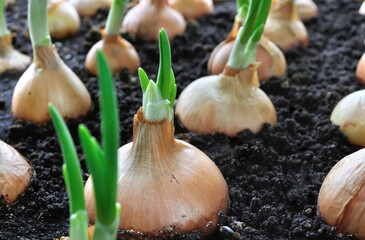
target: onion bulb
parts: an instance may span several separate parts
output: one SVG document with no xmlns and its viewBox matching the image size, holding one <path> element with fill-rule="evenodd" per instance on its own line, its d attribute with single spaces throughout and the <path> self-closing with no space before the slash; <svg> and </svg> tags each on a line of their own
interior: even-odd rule
<svg viewBox="0 0 365 240">
<path fill-rule="evenodd" d="M 69 1 L 76 9 L 81 16 L 91 16 L 95 15 L 98 9 L 101 8 L 105 7 L 109 7 L 112 5 L 113 1 L 114 0 L 69 0 Z"/>
<path fill-rule="evenodd" d="M 182 13 L 185 18 L 195 18 L 208 14 L 212 13 L 214 9 L 213 2 L 212 0 L 169 0 L 169 3 L 180 12 Z"/>
<path fill-rule="evenodd" d="M 340 126 L 340 130 L 347 136 L 350 143 L 364 147 L 365 147 L 365 90 L 359 90 L 344 97 L 336 106 L 333 111 L 331 115 L 331 120 L 333 124 Z"/>
<path fill-rule="evenodd" d="M 243 70 L 233 69 L 227 66 L 222 74 L 204 77 L 195 81 L 183 90 L 178 100 L 176 108 L 176 114 L 182 123 L 189 131 L 193 131 L 202 134 L 209 134 L 215 132 L 221 132 L 233 137 L 239 132 L 245 129 L 249 129 L 255 133 L 259 132 L 266 122 L 273 126 L 277 123 L 276 112 L 273 105 L 268 97 L 259 87 L 257 74 L 257 70 L 260 64 L 256 63 Z"/>
<path fill-rule="evenodd" d="M 268 80 L 273 76 L 282 77 L 286 74 L 287 65 L 285 57 L 279 48 L 264 36 L 262 36 L 258 45 L 256 61 L 261 62 L 261 65 L 258 70 L 258 74 L 259 80 Z M 241 22 L 240 17 L 236 16 L 234 25 L 227 39 L 222 42 L 216 47 L 212 53 L 208 62 L 208 70 L 211 74 L 216 75 L 222 73 L 227 63 L 228 59 L 233 47 L 238 31 L 241 26 Z"/>
<path fill-rule="evenodd" d="M 356 76 L 361 83 L 365 84 L 365 55 L 364 53 L 360 60 L 357 66 L 356 75 Z"/>
<path fill-rule="evenodd" d="M 301 20 L 306 21 L 311 19 L 317 16 L 318 12 L 318 9 L 316 5 L 313 1 L 314 0 L 295 0 L 294 4 L 298 14 Z"/>
<path fill-rule="evenodd" d="M 91 106 L 91 98 L 86 88 L 79 78 L 72 72 L 60 58 L 55 47 L 51 46 L 34 46 L 34 61 L 22 76 L 15 87 L 12 100 L 12 111 L 16 118 L 37 123 L 42 123 L 51 119 L 48 111 L 48 103 L 51 102 L 56 106 L 64 118 L 77 118 L 87 113 Z"/>
<path fill-rule="evenodd" d="M 277 0 L 272 6 L 265 28 L 264 35 L 277 45 L 284 50 L 301 46 L 307 47 L 308 43 L 308 33 L 306 28 L 299 18 L 297 11 L 294 5 L 293 1 Z"/>
<path fill-rule="evenodd" d="M 12 147 L 0 140 L 0 200 L 6 204 L 11 204 L 15 201 L 19 194 L 23 193 L 25 189 L 29 184 L 30 179 L 32 175 L 32 170 L 30 165 L 27 160 Z"/>
<path fill-rule="evenodd" d="M 13 48 L 12 43 L 12 38 L 10 32 L 9 34 L 2 36 L 0 36 L 0 74 L 6 71 L 23 71 L 28 67 L 31 62 L 31 58 L 19 52 Z"/>
<path fill-rule="evenodd" d="M 365 15 L 365 2 L 363 2 L 359 10 L 359 13 L 363 15 Z"/>
<path fill-rule="evenodd" d="M 74 6 L 67 1 L 63 0 L 49 0 L 48 7 L 48 21 L 49 29 L 51 37 L 59 39 L 63 38 L 67 36 L 76 34 L 80 26 L 80 19 L 78 14 Z"/>
<path fill-rule="evenodd" d="M 348 233 L 352 234 L 359 239 L 365 239 L 365 149 L 362 149 L 345 157 L 334 166 L 328 174 L 323 183 L 319 193 L 318 202 L 318 210 L 324 220 L 330 225 L 336 228 L 336 233 Z"/>
<path fill-rule="evenodd" d="M 168 34 L 169 39 L 171 40 L 177 35 L 185 33 L 186 23 L 182 15 L 168 4 L 167 0 L 140 0 L 138 5 L 134 7 L 127 13 L 123 22 L 123 29 L 128 32 L 140 38 L 151 41 L 158 41 L 159 29 L 164 28 Z"/>
<path fill-rule="evenodd" d="M 168 121 L 152 122 L 146 119 L 141 108 L 134 117 L 133 134 L 133 142 L 125 145 L 118 150 L 118 201 L 121 205 L 120 228 L 133 231 L 128 233 L 135 233 L 138 237 L 138 232 L 143 235 L 152 236 L 158 238 L 173 233 L 182 233 L 200 230 L 205 234 L 211 234 L 217 224 L 219 211 L 226 211 L 228 197 L 227 186 L 223 177 L 216 165 L 201 151 L 186 142 L 174 139 L 174 133 L 173 120 Z M 95 202 L 91 177 L 85 184 L 85 195 L 89 219 L 95 220 Z"/>
</svg>

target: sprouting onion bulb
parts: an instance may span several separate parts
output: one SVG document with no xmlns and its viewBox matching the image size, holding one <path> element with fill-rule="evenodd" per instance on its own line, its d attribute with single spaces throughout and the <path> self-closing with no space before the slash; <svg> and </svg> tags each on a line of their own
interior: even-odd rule
<svg viewBox="0 0 365 240">
<path fill-rule="evenodd" d="M 359 13 L 363 15 L 365 15 L 365 2 L 363 2 L 359 10 Z"/>
<path fill-rule="evenodd" d="M 257 50 L 257 54 L 256 61 L 261 62 L 261 65 L 258 70 L 258 74 L 259 80 L 268 80 L 273 76 L 282 77 L 286 74 L 287 66 L 286 60 L 284 55 L 278 47 L 268 39 L 264 36 L 262 36 L 259 42 Z M 222 73 L 227 63 L 228 59 L 233 47 L 239 29 L 243 24 L 247 15 L 248 7 L 248 1 L 242 1 L 238 0 L 237 2 L 238 14 L 236 15 L 234 25 L 227 39 L 222 42 L 216 47 L 212 53 L 208 62 L 208 70 L 211 74 L 216 75 Z"/>
<path fill-rule="evenodd" d="M 140 0 L 138 5 L 132 8 L 126 15 L 122 26 L 124 30 L 132 34 L 137 36 L 139 38 L 151 41 L 157 41 L 159 36 L 159 30 L 162 28 L 166 29 L 170 40 L 171 40 L 177 35 L 185 33 L 186 23 L 183 16 L 177 11 L 168 4 L 167 0 Z"/>
<path fill-rule="evenodd" d="M 303 23 L 299 18 L 297 11 L 294 5 L 294 0 L 277 0 L 273 5 L 270 12 L 265 28 L 264 35 L 277 45 L 282 49 L 285 50 L 302 46 L 306 47 L 308 44 L 308 33 L 306 28 Z"/>
<path fill-rule="evenodd" d="M 271 1 L 265 0 L 251 1 L 249 8 L 247 19 L 244 26 L 240 29 L 228 62 L 222 74 L 209 76 L 201 78 L 191 83 L 181 94 L 178 100 L 176 108 L 176 114 L 182 123 L 189 131 L 193 131 L 202 134 L 209 134 L 215 132 L 221 132 L 233 137 L 239 132 L 243 130 L 248 129 L 255 133 L 259 132 L 265 123 L 270 123 L 273 127 L 276 123 L 276 113 L 273 105 L 267 95 L 259 88 L 257 72 L 260 63 L 255 62 L 257 48 L 270 7 Z"/>
<path fill-rule="evenodd" d="M 198 17 L 212 13 L 214 9 L 213 0 L 169 0 L 169 3 L 174 7 L 180 12 L 182 13 L 184 17 L 189 19 L 192 18 L 198 18 Z"/>
<path fill-rule="evenodd" d="M 348 233 L 353 235 L 360 240 L 365 240 L 365 149 L 362 149 L 345 157 L 334 166 L 328 174 L 323 183 L 318 196 L 318 210 L 322 217 L 327 223 L 335 228 L 337 234 L 342 233 Z"/>
<path fill-rule="evenodd" d="M 356 76 L 361 83 L 365 84 L 365 52 L 361 58 L 358 63 L 356 72 Z"/>
<path fill-rule="evenodd" d="M 98 9 L 111 6 L 113 2 L 113 0 L 69 0 L 69 1 L 76 9 L 81 16 L 91 16 L 95 15 Z"/>
<path fill-rule="evenodd" d="M 306 21 L 307 21 L 317 16 L 318 12 L 318 9 L 316 5 L 313 1 L 314 0 L 295 0 L 294 4 L 299 17 L 300 17 L 301 20 Z"/>
<path fill-rule="evenodd" d="M 93 208 L 96 208 L 97 216 L 94 220 L 95 225 L 88 229 L 88 221 L 86 208 L 91 202 L 85 202 L 83 187 L 83 183 L 80 166 L 75 146 L 70 133 L 60 113 L 49 103 L 49 108 L 56 131 L 59 138 L 64 160 L 63 173 L 68 193 L 70 197 L 70 240 L 115 240 L 116 238 L 120 216 L 120 205 L 116 202 L 117 190 L 117 171 L 118 165 L 117 152 L 119 145 L 119 124 L 115 88 L 114 90 L 113 80 L 105 58 L 102 53 L 98 50 L 98 64 L 101 101 L 100 105 L 102 118 L 102 147 L 90 133 L 86 126 L 82 125 L 79 126 L 79 132 L 82 148 L 85 154 L 87 165 L 94 183 L 94 188 L 95 196 L 97 200 Z"/>
<path fill-rule="evenodd" d="M 350 143 L 364 147 L 365 147 L 365 90 L 359 90 L 344 97 L 336 106 L 332 112 L 331 116 L 331 120 L 333 124 L 340 126 L 340 130 L 347 136 Z"/>
<path fill-rule="evenodd" d="M 87 113 L 91 106 L 91 98 L 85 86 L 72 70 L 68 68 L 58 55 L 56 48 L 52 45 L 48 30 L 47 17 L 47 0 L 29 0 L 29 20 L 30 34 L 33 46 L 34 56 L 33 62 L 19 80 L 15 87 L 12 100 L 12 111 L 16 118 L 37 123 L 42 123 L 50 120 L 48 108 L 48 103 L 51 102 L 56 106 L 64 118 L 77 118 Z"/>
<path fill-rule="evenodd" d="M 150 81 L 144 71 L 140 69 L 140 77 L 143 94 L 143 105 L 134 117 L 133 134 L 133 142 L 121 147 L 118 152 L 118 201 L 121 206 L 120 228 L 127 230 L 126 234 L 135 234 L 137 238 L 143 235 L 158 238 L 175 233 L 182 233 L 200 230 L 205 234 L 211 233 L 218 221 L 218 212 L 226 210 L 228 197 L 226 184 L 221 173 L 214 163 L 202 152 L 186 142 L 174 139 L 174 131 L 173 122 L 171 118 L 173 102 L 176 94 L 176 87 L 171 67 L 171 60 L 168 37 L 164 30 L 160 31 L 160 67 L 156 83 Z M 95 217 L 94 196 L 90 178 L 84 186 L 88 212 L 92 221 Z"/>
<path fill-rule="evenodd" d="M 31 62 L 31 58 L 19 52 L 13 48 L 11 32 L 7 29 L 4 11 L 5 0 L 0 0 L 0 74 L 6 71 L 24 71 Z"/>
<path fill-rule="evenodd" d="M 0 140 L 0 203 L 4 203 L 10 205 L 15 201 L 19 194 L 23 193 L 25 189 L 29 184 L 29 182 L 32 176 L 32 170 L 30 165 L 26 159 L 21 155 L 12 147 Z"/>
<path fill-rule="evenodd" d="M 75 8 L 72 4 L 65 0 L 49 0 L 48 7 L 48 22 L 50 34 L 52 38 L 60 39 L 72 35 L 76 34 L 80 26 L 80 18 Z"/>
<path fill-rule="evenodd" d="M 117 73 L 120 70 L 124 68 L 128 68 L 130 72 L 135 72 L 138 68 L 140 66 L 140 62 L 138 54 L 133 46 L 129 42 L 125 40 L 119 35 L 120 27 L 124 15 L 124 11 L 129 0 L 114 0 L 113 4 L 109 12 L 107 21 L 106 30 L 102 32 L 102 39 L 98 42 L 92 47 L 87 55 L 85 63 L 86 68 L 89 72 L 93 74 L 97 74 L 96 59 L 96 54 L 97 50 L 101 50 L 105 55 L 111 69 L 113 73 Z"/>
</svg>

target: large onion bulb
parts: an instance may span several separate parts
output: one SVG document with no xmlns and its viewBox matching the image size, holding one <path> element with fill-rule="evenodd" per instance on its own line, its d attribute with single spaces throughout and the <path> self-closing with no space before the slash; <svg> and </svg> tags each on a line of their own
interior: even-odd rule
<svg viewBox="0 0 365 240">
<path fill-rule="evenodd" d="M 95 15 L 98 9 L 101 8 L 105 7 L 109 7 L 112 5 L 113 1 L 114 0 L 69 0 L 70 2 L 76 9 L 81 16 L 90 16 Z"/>
<path fill-rule="evenodd" d="M 0 200 L 6 204 L 11 204 L 15 201 L 19 194 L 23 193 L 25 189 L 29 184 L 30 179 L 32 175 L 32 170 L 30 165 L 26 159 L 21 155 L 13 148 L 4 142 L 0 140 Z"/>
<path fill-rule="evenodd" d="M 261 62 L 261 64 L 258 70 L 258 74 L 259 80 L 268 80 L 273 76 L 282 77 L 286 74 L 287 66 L 286 60 L 284 55 L 279 48 L 268 39 L 262 35 L 257 50 L 257 54 L 256 61 Z M 216 47 L 212 53 L 208 62 L 208 70 L 211 74 L 216 75 L 222 73 L 228 61 L 229 56 L 232 50 L 238 31 L 241 26 L 241 20 L 237 17 L 236 17 L 234 25 L 227 39 L 222 42 Z"/>
<path fill-rule="evenodd" d="M 319 193 L 318 202 L 318 210 L 324 220 L 330 225 L 336 228 L 336 233 L 350 233 L 356 236 L 360 240 L 365 240 L 365 148 L 345 157 L 334 166 L 328 174 L 323 183 Z"/>
<path fill-rule="evenodd" d="M 63 38 L 67 36 L 76 34 L 80 26 L 80 19 L 78 14 L 74 6 L 67 1 L 63 0 L 49 0 L 48 7 L 48 19 L 49 31 L 52 38 L 56 38 L 58 39 Z"/>
<path fill-rule="evenodd" d="M 227 187 L 222 175 L 216 165 L 201 151 L 186 142 L 174 139 L 173 121 L 151 122 L 146 119 L 141 108 L 134 117 L 133 136 L 133 142 L 121 147 L 118 152 L 118 201 L 121 205 L 120 228 L 132 230 L 131 234 L 140 232 L 141 234 L 159 238 L 168 234 L 190 232 L 196 230 L 202 230 L 205 235 L 212 232 L 217 224 L 219 211 L 226 211 L 228 198 Z M 95 203 L 92 184 L 92 180 L 89 178 L 84 188 L 88 214 L 91 220 L 95 220 Z"/>
<path fill-rule="evenodd" d="M 212 13 L 214 9 L 213 1 L 211 0 L 169 0 L 169 3 L 174 7 L 180 12 L 182 13 L 185 18 L 195 18 L 208 14 Z"/>
<path fill-rule="evenodd" d="M 333 111 L 331 115 L 331 120 L 333 124 L 340 126 L 340 130 L 347 136 L 350 143 L 361 146 L 365 147 L 365 90 L 359 90 L 344 97 L 336 106 Z"/>
<path fill-rule="evenodd" d="M 258 63 L 256 63 L 243 70 L 238 70 L 227 67 L 223 74 L 204 77 L 193 82 L 183 90 L 178 100 L 176 108 L 176 114 L 182 123 L 189 131 L 193 131 L 202 134 L 209 134 L 215 132 L 222 132 L 232 137 L 242 130 L 249 129 L 255 133 L 259 132 L 266 122 L 273 126 L 277 123 L 276 112 L 273 105 L 267 95 L 259 88 L 257 73 Z"/>
<path fill-rule="evenodd" d="M 66 65 L 60 58 L 54 46 L 34 46 L 34 58 L 33 62 L 19 80 L 14 91 L 12 101 L 12 111 L 17 118 L 38 123 L 42 123 L 51 119 L 48 111 L 48 103 L 52 102 L 64 118 L 77 118 L 87 113 L 91 106 L 91 98 L 86 88 L 79 78 Z"/>
<path fill-rule="evenodd" d="M 299 18 L 295 7 L 293 1 L 279 0 L 273 4 L 267 21 L 265 26 L 264 35 L 277 45 L 284 50 L 301 46 L 307 47 L 308 43 L 308 33 L 306 28 Z"/>
<path fill-rule="evenodd" d="M 169 39 L 172 40 L 176 35 L 183 34 L 186 27 L 186 23 L 182 15 L 168 4 L 167 0 L 140 0 L 138 5 L 132 8 L 126 15 L 123 22 L 123 29 L 128 32 L 135 35 L 139 38 L 152 41 L 158 41 L 159 29 L 164 28 L 168 34 Z"/>
</svg>

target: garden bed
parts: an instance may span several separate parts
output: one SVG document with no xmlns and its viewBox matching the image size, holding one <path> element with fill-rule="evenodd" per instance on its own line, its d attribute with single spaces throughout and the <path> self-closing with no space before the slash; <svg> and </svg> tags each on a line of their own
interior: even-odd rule
<svg viewBox="0 0 365 240">
<path fill-rule="evenodd" d="M 229 190 L 230 204 L 226 215 L 222 215 L 213 239 L 354 239 L 348 236 L 336 237 L 328 225 L 321 220 L 317 213 L 317 196 L 323 180 L 334 164 L 345 156 L 360 148 L 349 144 L 338 128 L 332 125 L 329 119 L 332 110 L 337 102 L 346 95 L 362 88 L 355 78 L 356 63 L 364 51 L 365 17 L 357 14 L 361 3 L 353 0 L 318 0 L 319 16 L 306 23 L 310 38 L 309 47 L 284 52 L 288 63 L 288 72 L 285 78 L 274 78 L 260 87 L 271 97 L 277 112 L 278 123 L 275 128 L 266 127 L 256 136 L 246 129 L 233 139 L 221 134 L 201 136 L 188 132 L 175 118 L 175 134 L 177 138 L 186 140 L 203 151 L 216 163 L 226 179 Z M 35 173 L 27 190 L 12 206 L 0 206 L 0 240 L 26 239 L 49 240 L 68 235 L 69 219 L 68 199 L 61 168 L 63 161 L 52 124 L 37 125 L 14 120 L 10 112 L 12 91 L 22 73 L 1 75 L 0 86 L 0 138 L 13 146 L 31 162 Z M 179 94 L 192 81 L 207 74 L 207 62 L 212 51 L 219 42 L 225 39 L 233 23 L 235 12 L 235 0 L 216 2 L 216 8 L 213 14 L 189 23 L 185 34 L 176 38 L 171 44 L 173 65 Z M 84 68 L 84 59 L 91 46 L 100 39 L 97 29 L 105 23 L 107 11 L 102 9 L 94 19 L 82 18 L 82 27 L 78 35 L 61 41 L 54 41 L 62 58 L 83 81 L 90 92 L 94 108 L 83 119 L 67 121 L 81 156 L 77 132 L 77 125 L 84 122 L 100 141 L 100 118 L 98 101 L 99 93 L 96 77 L 88 74 Z M 142 102 L 142 93 L 137 75 L 124 70 L 115 78 L 118 98 L 121 128 L 121 145 L 131 141 L 133 118 Z M 30 41 L 25 38 L 27 11 L 27 0 L 18 0 L 19 4 L 9 6 L 6 13 L 9 27 L 15 34 L 14 41 L 15 48 L 28 55 L 32 54 Z M 122 35 L 133 44 L 140 55 L 143 68 L 152 79 L 156 79 L 159 55 L 157 43 L 147 43 Z M 88 177 L 85 161 L 82 156 L 81 161 L 84 179 Z M 191 234 L 185 238 L 197 239 L 199 234 Z"/>
</svg>

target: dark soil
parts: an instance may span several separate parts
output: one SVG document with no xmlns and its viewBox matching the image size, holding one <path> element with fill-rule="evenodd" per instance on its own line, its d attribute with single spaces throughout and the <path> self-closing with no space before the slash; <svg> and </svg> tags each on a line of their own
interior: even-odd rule
<svg viewBox="0 0 365 240">
<path fill-rule="evenodd" d="M 348 236 L 336 237 L 331 229 L 317 214 L 317 197 L 322 182 L 333 165 L 345 156 L 360 148 L 349 144 L 337 127 L 332 125 L 329 119 L 332 109 L 341 98 L 363 87 L 356 81 L 354 74 L 357 62 L 364 50 L 365 17 L 357 14 L 361 3 L 353 0 L 318 0 L 319 17 L 306 23 L 310 38 L 310 47 L 287 51 L 288 71 L 286 78 L 275 78 L 261 87 L 269 95 L 277 111 L 278 123 L 274 129 L 267 126 L 256 136 L 246 129 L 235 138 L 229 138 L 221 134 L 202 136 L 188 132 L 176 121 L 176 137 L 188 140 L 207 154 L 218 166 L 226 179 L 229 189 L 230 204 L 227 214 L 222 216 L 213 239 L 354 239 Z M 69 219 L 68 199 L 61 171 L 63 161 L 53 127 L 50 123 L 39 126 L 14 120 L 10 111 L 12 91 L 21 74 L 2 74 L 0 85 L 0 138 L 12 145 L 29 159 L 34 169 L 34 174 L 29 187 L 13 206 L 0 206 L 0 240 L 29 239 L 49 240 L 68 235 Z M 179 93 L 192 81 L 207 74 L 207 62 L 213 48 L 226 37 L 232 25 L 235 12 L 235 1 L 218 1 L 214 13 L 190 23 L 185 34 L 176 38 L 172 43 L 173 66 Z M 80 152 L 77 130 L 78 123 L 85 123 L 96 137 L 100 139 L 100 118 L 98 102 L 98 88 L 96 78 L 86 73 L 83 63 L 88 50 L 99 38 L 98 30 L 105 22 L 107 11 L 102 9 L 94 19 L 82 18 L 82 28 L 78 35 L 55 43 L 62 58 L 84 82 L 90 91 L 94 105 L 93 110 L 82 119 L 68 121 L 68 125 Z M 141 103 L 141 91 L 137 75 L 124 70 L 115 79 L 118 96 L 122 145 L 131 142 L 133 117 Z M 16 34 L 14 41 L 15 47 L 28 55 L 32 54 L 31 44 L 25 37 L 27 10 L 27 0 L 17 0 L 21 4 L 9 6 L 6 16 L 11 30 Z M 129 36 L 122 35 L 133 43 L 140 55 L 143 67 L 152 79 L 156 78 L 158 63 L 158 45 L 133 39 Z M 89 177 L 83 157 L 81 161 L 85 180 Z M 184 238 L 198 239 L 197 233 Z"/>
</svg>

